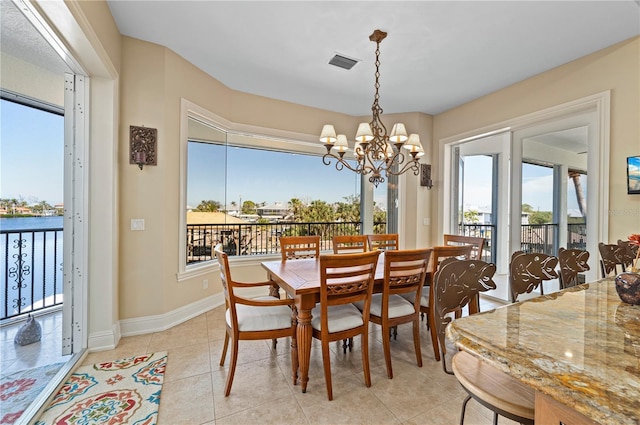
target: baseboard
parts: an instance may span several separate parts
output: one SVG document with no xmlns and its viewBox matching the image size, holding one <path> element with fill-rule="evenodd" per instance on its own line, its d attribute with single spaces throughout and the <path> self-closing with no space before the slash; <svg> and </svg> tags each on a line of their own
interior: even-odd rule
<svg viewBox="0 0 640 425">
<path fill-rule="evenodd" d="M 119 321 L 111 332 L 106 331 L 92 334 L 89 336 L 88 347 L 89 351 L 99 351 L 113 349 L 116 347 L 121 337 L 140 335 L 163 331 L 191 319 L 212 309 L 221 306 L 225 304 L 224 294 L 221 292 L 216 294 L 202 299 L 164 314 L 123 320 Z M 264 288 L 252 288 L 247 292 L 243 292 L 243 296 L 251 297 L 264 295 Z"/>
<path fill-rule="evenodd" d="M 191 319 L 212 309 L 224 304 L 224 296 L 222 292 L 202 299 L 164 314 L 131 319 L 120 320 L 121 335 L 124 337 L 163 331 Z"/>
</svg>

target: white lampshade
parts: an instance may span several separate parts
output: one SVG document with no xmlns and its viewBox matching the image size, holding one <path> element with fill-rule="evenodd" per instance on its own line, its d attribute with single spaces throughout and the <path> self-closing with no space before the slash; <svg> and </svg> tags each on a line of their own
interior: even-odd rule
<svg viewBox="0 0 640 425">
<path fill-rule="evenodd" d="M 334 145 L 334 148 L 339 152 L 346 152 L 348 149 L 348 143 L 346 135 L 342 134 L 338 134 L 340 135 L 337 135 L 337 140 Z"/>
<path fill-rule="evenodd" d="M 420 152 L 420 151 L 424 152 L 424 151 L 420 142 L 420 139 L 418 134 L 411 134 L 406 142 L 403 146 L 403 148 L 408 149 L 410 153 L 411 152 Z"/>
<path fill-rule="evenodd" d="M 333 126 L 333 125 L 328 124 L 323 126 L 320 138 L 320 141 L 324 143 L 325 144 L 333 144 L 336 142 L 337 138 L 335 130 Z"/>
<path fill-rule="evenodd" d="M 368 142 L 372 140 L 373 139 L 373 135 L 371 127 L 369 123 L 360 123 L 357 132 L 356 136 L 356 140 L 360 142 Z"/>
<path fill-rule="evenodd" d="M 406 129 L 403 123 L 396 123 L 392 128 L 391 135 L 390 133 L 389 140 L 393 143 L 404 143 L 408 138 Z"/>
</svg>

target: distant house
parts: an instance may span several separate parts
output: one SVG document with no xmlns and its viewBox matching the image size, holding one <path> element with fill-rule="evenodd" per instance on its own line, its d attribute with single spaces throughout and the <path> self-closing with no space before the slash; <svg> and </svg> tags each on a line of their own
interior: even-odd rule
<svg viewBox="0 0 640 425">
<path fill-rule="evenodd" d="M 257 213 L 262 219 L 266 219 L 270 221 L 277 221 L 281 220 L 286 217 L 289 213 L 289 206 L 281 203 L 276 203 L 274 204 L 268 205 L 257 208 Z"/>
</svg>

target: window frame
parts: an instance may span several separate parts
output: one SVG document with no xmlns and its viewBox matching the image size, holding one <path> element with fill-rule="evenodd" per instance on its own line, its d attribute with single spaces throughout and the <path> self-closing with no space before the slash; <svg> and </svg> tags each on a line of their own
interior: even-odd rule
<svg viewBox="0 0 640 425">
<path fill-rule="evenodd" d="M 317 155 L 320 159 L 326 152 L 324 146 L 318 142 L 317 137 L 312 135 L 235 123 L 224 118 L 184 98 L 181 98 L 180 127 L 180 182 L 179 218 L 178 270 L 177 277 L 179 282 L 204 275 L 218 270 L 217 261 L 213 260 L 187 264 L 186 251 L 187 234 L 186 227 L 187 184 L 188 162 L 188 133 L 189 119 L 192 118 L 226 133 L 234 136 L 234 145 L 239 144 L 245 147 L 259 148 L 264 150 L 283 151 L 311 155 Z M 260 256 L 234 258 L 233 262 L 245 264 L 256 264 L 270 257 Z"/>
</svg>

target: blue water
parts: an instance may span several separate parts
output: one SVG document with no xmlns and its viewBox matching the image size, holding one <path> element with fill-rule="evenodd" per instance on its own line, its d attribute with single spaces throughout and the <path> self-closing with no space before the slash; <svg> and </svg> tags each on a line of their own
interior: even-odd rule
<svg viewBox="0 0 640 425">
<path fill-rule="evenodd" d="M 0 239 L 0 275 L 2 279 L 0 283 L 0 317 L 12 316 L 29 309 L 46 307 L 62 301 L 63 285 L 63 232 L 43 229 L 61 229 L 63 225 L 63 217 L 59 216 L 45 217 L 0 218 L 0 231 L 9 233 L 2 233 Z"/>
<path fill-rule="evenodd" d="M 63 216 L 51 216 L 49 217 L 31 217 L 9 218 L 0 218 L 0 230 L 13 230 L 36 229 L 42 229 L 63 228 Z"/>
</svg>

